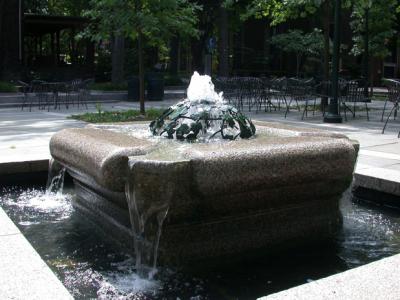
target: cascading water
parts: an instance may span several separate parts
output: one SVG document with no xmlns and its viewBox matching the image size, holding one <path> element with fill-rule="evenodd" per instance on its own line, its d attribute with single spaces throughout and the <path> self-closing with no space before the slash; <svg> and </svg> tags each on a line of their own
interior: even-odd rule
<svg viewBox="0 0 400 300">
<path fill-rule="evenodd" d="M 52 157 L 49 161 L 48 177 L 46 187 L 46 195 L 53 194 L 62 193 L 64 184 L 64 180 L 66 168 L 64 167 L 60 167 L 60 166 Z"/>
<path fill-rule="evenodd" d="M 168 178 L 165 179 L 156 175 L 158 180 L 158 195 L 157 200 L 151 198 L 141 189 L 137 185 L 137 181 L 134 176 L 126 183 L 125 190 L 129 210 L 134 242 L 136 262 L 136 270 L 138 275 L 142 278 L 152 280 L 157 271 L 157 262 L 159 243 L 162 231 L 162 226 L 167 216 L 170 204 L 174 191 L 174 187 L 168 182 Z M 137 162 L 133 161 L 130 164 L 130 169 L 141 168 L 141 166 L 135 166 Z M 159 166 L 162 170 L 162 165 Z"/>
</svg>

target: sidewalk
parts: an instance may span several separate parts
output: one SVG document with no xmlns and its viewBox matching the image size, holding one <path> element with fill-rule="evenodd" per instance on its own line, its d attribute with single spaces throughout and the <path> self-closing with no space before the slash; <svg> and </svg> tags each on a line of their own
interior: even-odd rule
<svg viewBox="0 0 400 300">
<path fill-rule="evenodd" d="M 101 103 L 113 103 L 121 101 L 128 101 L 128 91 L 108 91 L 90 90 L 90 96 L 87 102 L 92 104 Z M 0 93 L 0 110 L 8 108 L 20 108 L 25 101 L 24 94 L 19 92 L 14 93 Z M 179 87 L 170 87 L 166 86 L 164 92 L 164 100 L 182 99 L 185 97 L 186 89 Z M 61 101 L 64 99 L 65 95 L 61 93 Z M 34 105 L 38 105 L 38 100 L 34 100 Z M 26 110 L 30 110 L 27 106 Z M 34 97 L 31 98 L 35 99 Z"/>
<path fill-rule="evenodd" d="M 0 299 L 28 299 L 43 300 L 45 299 L 70 300 L 74 299 L 52 271 L 42 259 L 20 231 L 0 207 Z"/>
</svg>

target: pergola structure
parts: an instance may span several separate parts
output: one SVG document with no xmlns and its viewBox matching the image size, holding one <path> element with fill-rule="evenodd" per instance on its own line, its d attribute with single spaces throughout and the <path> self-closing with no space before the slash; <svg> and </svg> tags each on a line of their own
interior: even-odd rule
<svg viewBox="0 0 400 300">
<path fill-rule="evenodd" d="M 82 76 L 93 76 L 94 56 L 95 47 L 93 41 L 82 39 L 78 40 L 74 37 L 89 24 L 89 19 L 81 17 L 42 15 L 24 13 L 24 0 L 6 0 L 5 2 L 0 0 L 0 78 L 7 80 L 23 77 L 24 72 L 29 77 L 31 71 L 42 73 L 42 71 L 53 76 L 66 77 L 70 77 L 74 74 L 78 77 L 82 72 Z"/>
<path fill-rule="evenodd" d="M 83 63 L 89 65 L 93 64 L 94 56 L 94 44 L 86 39 L 83 46 L 76 41 L 75 35 L 86 27 L 89 19 L 79 17 L 42 15 L 30 14 L 24 14 L 23 23 L 23 64 L 27 66 L 34 66 L 37 62 L 48 67 L 53 67 L 68 64 L 74 64 L 78 63 L 80 57 L 84 57 Z M 86 47 L 85 51 L 81 50 Z"/>
</svg>

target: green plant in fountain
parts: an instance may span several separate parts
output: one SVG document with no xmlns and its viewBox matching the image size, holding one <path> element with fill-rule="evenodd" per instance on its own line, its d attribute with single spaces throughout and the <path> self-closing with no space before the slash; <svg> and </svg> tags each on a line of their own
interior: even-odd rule
<svg viewBox="0 0 400 300">
<path fill-rule="evenodd" d="M 211 104 L 207 101 L 202 101 L 199 103 L 193 104 L 188 101 L 183 101 L 174 106 L 169 108 L 163 112 L 161 116 L 151 122 L 150 129 L 153 135 L 166 136 L 171 139 L 175 137 L 179 140 L 185 140 L 192 141 L 197 140 L 200 134 L 206 135 L 208 131 L 210 140 L 219 134 L 223 139 L 234 140 L 238 138 L 250 138 L 255 134 L 256 130 L 254 124 L 245 116 L 234 107 L 229 105 Z"/>
</svg>

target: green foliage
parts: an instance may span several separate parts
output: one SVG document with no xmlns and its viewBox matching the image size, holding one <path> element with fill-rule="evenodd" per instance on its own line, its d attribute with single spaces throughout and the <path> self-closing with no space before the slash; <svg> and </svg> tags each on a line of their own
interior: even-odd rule
<svg viewBox="0 0 400 300">
<path fill-rule="evenodd" d="M 125 122 L 140 121 L 153 120 L 157 118 L 162 114 L 163 110 L 151 108 L 146 110 L 145 117 L 141 116 L 140 111 L 136 110 L 118 111 L 103 111 L 101 107 L 96 105 L 97 112 L 93 113 L 88 113 L 76 115 L 71 115 L 69 118 L 83 121 L 91 123 L 102 123 Z"/>
<path fill-rule="evenodd" d="M 81 16 L 83 11 L 89 8 L 89 0 L 25 0 L 24 2 L 25 12 L 32 13 L 50 15 L 58 15 Z"/>
<path fill-rule="evenodd" d="M 320 30 L 315 28 L 312 32 L 304 34 L 302 30 L 289 30 L 288 33 L 280 34 L 276 35 L 272 37 L 271 42 L 279 48 L 286 52 L 298 54 L 319 55 L 323 49 L 323 37 Z"/>
<path fill-rule="evenodd" d="M 95 40 L 108 39 L 113 35 L 129 37 L 133 39 L 137 38 L 139 31 L 143 34 L 148 45 L 157 46 L 164 45 L 167 40 L 173 35 L 178 33 L 182 36 L 195 36 L 199 33 L 195 27 L 197 20 L 196 13 L 201 7 L 187 0 L 91 0 L 91 8 L 84 14 L 95 22 L 82 34 L 90 37 Z"/>
<path fill-rule="evenodd" d="M 366 0 L 355 1 L 353 6 L 351 27 L 354 33 L 353 38 L 354 45 L 351 51 L 352 55 L 359 55 L 363 53 L 365 48 L 364 34 L 366 27 L 366 10 L 368 9 L 369 18 L 368 23 L 369 45 L 369 51 L 372 56 L 383 58 L 389 55 L 388 46 L 389 40 L 395 35 L 396 17 L 395 11 L 398 4 L 398 0 L 382 0 L 378 1 Z"/>
<path fill-rule="evenodd" d="M 89 87 L 91 90 L 110 91 L 122 91 L 127 90 L 127 83 L 125 82 L 117 84 L 115 84 L 111 82 L 102 82 L 100 83 L 93 83 L 89 85 Z"/>
<path fill-rule="evenodd" d="M 284 22 L 290 19 L 295 19 L 301 17 L 305 17 L 316 12 L 319 6 L 322 4 L 323 0 L 291 0 L 287 1 L 275 0 L 252 0 L 246 7 L 245 11 L 242 15 L 243 21 L 252 17 L 259 18 L 263 18 L 268 17 L 271 21 L 271 25 L 276 25 L 280 23 Z M 239 0 L 225 0 L 225 4 L 228 8 L 238 4 Z"/>
<path fill-rule="evenodd" d="M 175 75 L 166 74 L 164 77 L 164 85 L 167 86 L 179 86 L 183 85 L 183 81 L 182 80 L 179 76 Z"/>
<path fill-rule="evenodd" d="M 389 54 L 388 49 L 388 42 L 393 37 L 396 32 L 394 28 L 397 20 L 396 14 L 400 11 L 400 3 L 396 0 L 381 0 L 377 1 L 371 0 L 342 0 L 342 9 L 350 9 L 352 16 L 351 26 L 353 33 L 353 40 L 354 44 L 351 53 L 358 55 L 362 54 L 364 50 L 365 16 L 365 9 L 369 7 L 369 23 L 368 27 L 369 37 L 369 50 L 372 56 L 383 58 Z M 316 13 L 323 3 L 329 0 L 251 0 L 248 4 L 245 11 L 242 15 L 243 21 L 252 17 L 259 18 L 263 18 L 268 17 L 271 21 L 271 25 L 275 25 L 292 19 L 303 18 Z M 225 0 L 225 5 L 229 7 L 238 6 L 239 0 Z"/>
<path fill-rule="evenodd" d="M 96 103 L 95 108 L 96 106 L 97 113 L 100 115 L 102 112 L 102 104 L 100 103 Z"/>
<path fill-rule="evenodd" d="M 0 81 L 0 92 L 17 92 L 17 88 L 12 84 L 7 82 Z"/>
<path fill-rule="evenodd" d="M 285 52 L 292 53 L 296 55 L 297 63 L 297 74 L 299 73 L 300 65 L 302 57 L 306 55 L 315 56 L 319 56 L 324 49 L 323 36 L 320 29 L 315 29 L 309 33 L 304 33 L 300 30 L 289 30 L 288 33 L 280 34 L 273 36 L 270 42 Z"/>
</svg>

